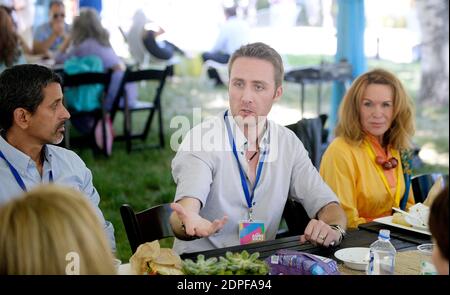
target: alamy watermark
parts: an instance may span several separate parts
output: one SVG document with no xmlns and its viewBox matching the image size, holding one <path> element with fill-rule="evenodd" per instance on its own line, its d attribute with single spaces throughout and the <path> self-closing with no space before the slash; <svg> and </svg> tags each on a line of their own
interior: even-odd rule
<svg viewBox="0 0 450 295">
<path fill-rule="evenodd" d="M 233 138 L 236 142 L 236 133 L 246 130 L 248 138 L 256 139 L 263 129 L 267 127 L 267 118 L 263 116 L 256 117 L 252 116 L 245 117 L 235 116 L 233 119 L 236 124 L 229 124 L 228 130 L 226 120 L 232 121 L 222 115 L 202 118 L 202 112 L 201 108 L 193 108 L 192 113 L 192 118 L 185 116 L 176 116 L 171 119 L 170 124 L 170 129 L 176 129 L 173 133 L 170 139 L 170 146 L 173 151 L 196 152 L 231 152 L 232 148 L 229 131 L 230 130 Z M 264 141 L 263 145 L 266 156 L 265 161 L 272 161 L 276 160 L 278 153 L 278 136 L 275 129 L 265 130 Z M 258 147 L 249 145 L 247 151 L 255 151 Z M 236 143 L 237 149 L 239 149 L 238 143 Z"/>
<path fill-rule="evenodd" d="M 67 263 L 66 266 L 65 271 L 66 275 L 80 275 L 80 257 L 78 253 L 74 251 L 72 251 L 67 253 L 65 259 Z"/>
</svg>

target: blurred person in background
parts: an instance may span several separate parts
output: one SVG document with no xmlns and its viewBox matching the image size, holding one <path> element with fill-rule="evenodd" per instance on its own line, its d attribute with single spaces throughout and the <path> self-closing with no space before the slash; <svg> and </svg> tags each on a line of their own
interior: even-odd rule
<svg viewBox="0 0 450 295">
<path fill-rule="evenodd" d="M 113 263 L 114 258 L 100 222 L 91 205 L 81 193 L 68 187 L 53 185 L 43 185 L 34 188 L 0 207 L 0 266 L 0 275 L 60 275 L 69 274 L 92 275 L 110 275 L 117 274 Z"/>
<path fill-rule="evenodd" d="M 166 61 L 172 59 L 175 55 L 177 53 L 181 55 L 185 55 L 184 51 L 169 41 L 163 39 L 161 35 L 165 34 L 165 30 L 155 22 L 149 21 L 144 12 L 140 9 L 135 12 L 133 18 L 133 22 L 127 35 L 128 44 L 131 55 L 140 65 L 146 62 L 147 54 L 152 55 L 149 59 L 150 63 L 152 61 L 152 57 L 157 59 Z"/>
<path fill-rule="evenodd" d="M 433 264 L 440 275 L 449 275 L 449 197 L 448 184 L 439 194 L 433 202 L 431 206 L 429 218 L 429 228 L 433 238 L 433 244 L 434 244 L 432 256 Z"/>
<path fill-rule="evenodd" d="M 51 55 L 57 51 L 60 47 L 65 46 L 64 44 L 68 42 L 67 37 L 68 39 L 69 26 L 65 22 L 65 7 L 63 2 L 58 0 L 50 1 L 49 8 L 49 21 L 37 27 L 34 36 L 33 46 L 33 50 L 34 54 L 38 54 Z"/>
<path fill-rule="evenodd" d="M 70 42 L 66 43 L 67 46 L 63 46 L 60 51 L 55 57 L 55 63 L 63 63 L 74 57 L 80 58 L 90 56 L 95 56 L 101 59 L 104 71 L 112 70 L 113 72 L 110 83 L 105 102 L 105 106 L 108 111 L 111 109 L 115 99 L 126 68 L 125 64 L 117 55 L 111 46 L 107 29 L 102 26 L 99 16 L 95 9 L 87 8 L 82 8 L 79 15 L 74 20 L 71 32 L 69 38 Z M 73 120 L 74 125 L 81 133 L 89 133 L 94 126 L 95 120 L 92 116 L 86 116 L 77 120 Z M 135 105 L 137 101 L 138 91 L 136 83 L 128 83 L 125 87 L 128 97 L 129 106 Z M 108 122 L 107 126 L 108 152 L 111 152 L 113 137 L 112 123 Z M 102 140 L 100 135 L 95 137 L 97 145 L 101 148 Z M 102 123 L 100 120 L 95 128 L 99 130 Z"/>
<path fill-rule="evenodd" d="M 30 50 L 25 43 L 21 37 L 16 33 L 16 29 L 10 14 L 11 10 L 4 6 L 0 6 L 0 69 L 0 73 L 5 69 L 14 65 L 26 63 L 24 56 L 24 53 L 30 52 Z"/>
<path fill-rule="evenodd" d="M 29 48 L 32 48 L 33 44 L 33 26 L 35 11 L 35 0 L 14 0 L 17 17 L 17 32 L 23 39 L 26 43 Z"/>
<path fill-rule="evenodd" d="M 412 189 L 408 185 L 410 173 L 410 162 L 405 156 L 411 145 L 411 140 L 414 133 L 414 116 L 413 105 L 402 84 L 397 77 L 391 73 L 382 69 L 375 69 L 361 75 L 354 81 L 344 97 L 339 109 L 339 120 L 335 131 L 336 137 L 327 148 L 321 160 L 320 173 L 325 181 L 338 196 L 347 216 L 348 226 L 354 228 L 363 223 L 369 222 L 376 218 L 392 215 L 392 207 L 401 207 L 405 209 L 414 204 Z"/>
<path fill-rule="evenodd" d="M 88 8 L 82 8 L 79 15 L 74 20 L 72 29 L 69 38 L 70 40 L 65 47 L 61 48 L 60 52 L 55 57 L 56 63 L 62 63 L 71 57 L 82 57 L 90 55 L 98 56 L 102 60 L 105 71 L 110 70 L 114 71 L 106 99 L 106 105 L 107 109 L 111 108 L 115 97 L 117 93 L 121 79 L 126 68 L 125 64 L 117 55 L 111 45 L 109 39 L 109 32 L 102 25 L 98 14 L 94 9 Z M 132 106 L 137 101 L 137 88 L 135 83 L 129 83 L 126 87 L 129 102 Z"/>
<path fill-rule="evenodd" d="M 204 62 L 211 60 L 221 64 L 227 64 L 230 57 L 239 47 L 248 43 L 249 42 L 250 30 L 248 25 L 244 20 L 237 18 L 237 7 L 234 6 L 224 8 L 224 12 L 226 20 L 220 29 L 219 34 L 213 47 L 210 51 L 202 54 L 203 63 Z M 207 71 L 209 77 L 215 81 L 216 86 L 224 85 L 224 81 L 220 77 L 216 69 L 210 66 Z"/>
</svg>

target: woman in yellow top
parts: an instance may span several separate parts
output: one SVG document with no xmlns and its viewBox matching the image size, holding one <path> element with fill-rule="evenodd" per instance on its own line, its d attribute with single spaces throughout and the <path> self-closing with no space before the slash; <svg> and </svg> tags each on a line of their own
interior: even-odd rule
<svg viewBox="0 0 450 295">
<path fill-rule="evenodd" d="M 348 227 L 354 227 L 380 217 L 391 215 L 393 207 L 408 207 L 414 203 L 408 176 L 404 174 L 400 152 L 408 149 L 415 130 L 413 119 L 413 106 L 400 81 L 391 73 L 381 69 L 376 69 L 359 76 L 352 84 L 341 104 L 339 112 L 339 121 L 336 128 L 336 137 L 326 150 L 321 161 L 320 173 L 324 180 L 333 190 L 339 198 L 348 218 Z M 403 164 L 407 164 L 404 159 Z"/>
</svg>

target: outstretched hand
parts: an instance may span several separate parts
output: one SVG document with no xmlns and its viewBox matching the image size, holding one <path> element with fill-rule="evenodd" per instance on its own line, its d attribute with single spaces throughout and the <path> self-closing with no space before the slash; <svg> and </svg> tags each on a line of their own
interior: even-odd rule
<svg viewBox="0 0 450 295">
<path fill-rule="evenodd" d="M 178 217 L 184 226 L 186 234 L 189 236 L 203 237 L 207 237 L 217 232 L 222 229 L 225 224 L 228 220 L 228 216 L 225 216 L 220 219 L 216 219 L 212 222 L 203 218 L 197 213 L 186 209 L 181 205 L 177 203 L 171 203 L 171 207 L 174 212 L 178 215 Z"/>
</svg>

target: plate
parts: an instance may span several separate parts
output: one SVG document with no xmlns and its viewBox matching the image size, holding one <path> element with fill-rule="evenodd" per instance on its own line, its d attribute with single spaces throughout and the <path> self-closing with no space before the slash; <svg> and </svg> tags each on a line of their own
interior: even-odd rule
<svg viewBox="0 0 450 295">
<path fill-rule="evenodd" d="M 351 248 L 346 248 L 336 251 L 334 254 L 335 257 L 344 262 L 345 265 L 350 268 L 356 270 L 365 271 L 369 260 L 369 248 L 361 247 L 353 247 Z"/>
<path fill-rule="evenodd" d="M 383 217 L 375 219 L 372 221 L 376 222 L 403 229 L 420 233 L 428 235 L 432 235 L 431 234 L 428 229 L 421 229 L 414 227 L 408 227 L 400 224 L 394 223 L 392 221 L 392 216 L 385 216 L 387 217 Z"/>
</svg>

